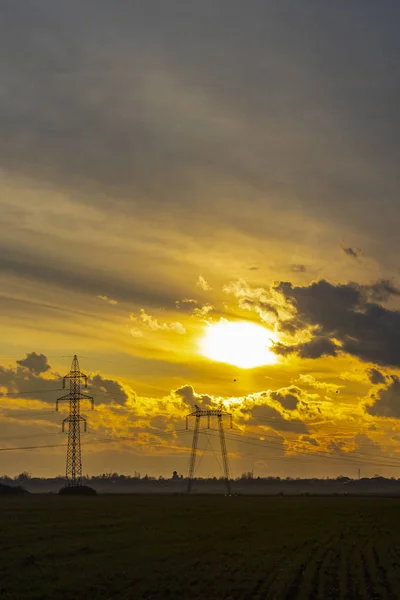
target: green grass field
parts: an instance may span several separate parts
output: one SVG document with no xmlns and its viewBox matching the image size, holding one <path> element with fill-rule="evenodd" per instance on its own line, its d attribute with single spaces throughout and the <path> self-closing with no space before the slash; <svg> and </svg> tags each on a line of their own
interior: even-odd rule
<svg viewBox="0 0 400 600">
<path fill-rule="evenodd" d="M 0 500 L 0 600 L 115 599 L 222 599 L 229 600 L 283 599 L 400 599 L 400 499 L 348 498 L 184 497 L 99 496 L 92 498 L 70 498 L 54 496 L 28 496 Z"/>
</svg>

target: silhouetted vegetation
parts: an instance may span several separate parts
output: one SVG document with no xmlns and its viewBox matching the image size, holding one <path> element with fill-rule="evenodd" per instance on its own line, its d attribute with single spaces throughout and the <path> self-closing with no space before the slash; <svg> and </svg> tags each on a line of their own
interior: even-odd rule
<svg viewBox="0 0 400 600">
<path fill-rule="evenodd" d="M 261 477 L 254 477 L 250 471 L 231 481 L 234 494 L 295 495 L 350 495 L 354 494 L 377 495 L 400 495 L 400 479 L 381 477 L 377 475 L 371 478 L 351 479 L 344 476 L 323 479 L 313 478 L 304 479 L 300 478 Z M 136 473 L 132 476 L 115 473 L 105 473 L 95 476 L 82 478 L 82 487 L 89 487 L 100 493 L 163 494 L 179 494 L 186 493 L 188 479 L 174 470 L 170 478 L 149 476 Z M 23 473 L 13 479 L 6 477 L 0 478 L 0 482 L 7 485 L 20 486 L 33 493 L 58 493 L 65 485 L 65 478 L 61 476 L 53 478 L 40 478 L 32 477 L 27 473 Z M 195 478 L 193 485 L 193 493 L 224 493 L 225 488 L 223 477 Z"/>
<path fill-rule="evenodd" d="M 15 486 L 7 485 L 3 483 L 0 483 L 0 496 L 18 496 L 29 493 L 25 489 L 20 486 Z"/>
</svg>

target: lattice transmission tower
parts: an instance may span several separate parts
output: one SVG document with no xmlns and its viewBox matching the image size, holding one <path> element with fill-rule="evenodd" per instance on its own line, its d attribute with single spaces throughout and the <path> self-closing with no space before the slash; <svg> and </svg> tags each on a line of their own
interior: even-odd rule
<svg viewBox="0 0 400 600">
<path fill-rule="evenodd" d="M 190 494 L 192 487 L 194 476 L 198 440 L 201 418 L 203 417 L 207 417 L 207 427 L 209 430 L 211 417 L 217 417 L 220 443 L 223 466 L 224 477 L 228 494 L 231 494 L 231 489 L 230 474 L 223 421 L 223 417 L 229 417 L 230 421 L 230 428 L 232 428 L 232 414 L 225 412 L 222 408 L 214 409 L 202 409 L 195 405 L 195 411 L 186 416 L 186 429 L 189 429 L 189 417 L 195 417 L 195 421 L 191 453 L 189 462 L 188 485 L 187 492 Z"/>
<path fill-rule="evenodd" d="M 70 372 L 63 378 L 63 388 L 65 389 L 67 380 L 69 380 L 69 393 L 57 399 L 56 404 L 57 412 L 61 401 L 69 401 L 69 416 L 64 419 L 62 425 L 62 431 L 65 432 L 65 425 L 68 424 L 68 440 L 66 464 L 66 477 L 67 485 L 73 487 L 82 485 L 82 469 L 81 446 L 81 423 L 83 423 L 85 433 L 87 430 L 87 423 L 85 418 L 80 415 L 80 404 L 81 400 L 90 400 L 92 411 L 94 407 L 94 401 L 92 397 L 81 392 L 81 380 L 83 380 L 85 388 L 87 388 L 87 376 L 81 372 L 76 354 L 73 358 Z"/>
</svg>

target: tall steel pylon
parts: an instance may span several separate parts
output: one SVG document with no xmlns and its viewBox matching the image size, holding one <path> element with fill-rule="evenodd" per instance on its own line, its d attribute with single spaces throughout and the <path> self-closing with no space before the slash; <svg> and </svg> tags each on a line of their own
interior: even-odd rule
<svg viewBox="0 0 400 600">
<path fill-rule="evenodd" d="M 80 486 L 82 482 L 82 469 L 81 446 L 80 436 L 81 432 L 81 423 L 83 423 L 85 433 L 87 430 L 87 423 L 85 418 L 80 415 L 80 401 L 85 399 L 91 401 L 91 408 L 94 409 L 94 401 L 92 397 L 81 392 L 81 380 L 83 379 L 85 388 L 87 388 L 87 376 L 80 371 L 78 359 L 74 354 L 70 372 L 63 378 L 63 388 L 65 389 L 67 380 L 69 379 L 69 393 L 57 399 L 56 404 L 56 411 L 58 411 L 59 403 L 66 400 L 69 401 L 69 416 L 64 419 L 62 425 L 62 431 L 65 432 L 65 424 L 68 424 L 68 442 L 66 464 L 66 477 L 67 485 L 73 487 Z"/>
<path fill-rule="evenodd" d="M 188 483 L 187 492 L 190 494 L 192 487 L 194 475 L 197 449 L 198 437 L 200 426 L 201 417 L 207 417 L 208 427 L 210 429 L 210 421 L 211 417 L 216 416 L 218 420 L 218 426 L 224 474 L 225 481 L 228 494 L 231 493 L 230 473 L 223 422 L 224 417 L 230 417 L 230 426 L 232 429 L 232 414 L 224 412 L 222 408 L 214 409 L 202 409 L 195 405 L 195 411 L 186 416 L 186 428 L 188 431 L 189 421 L 189 417 L 195 417 L 195 421 L 191 453 L 189 463 Z"/>
</svg>

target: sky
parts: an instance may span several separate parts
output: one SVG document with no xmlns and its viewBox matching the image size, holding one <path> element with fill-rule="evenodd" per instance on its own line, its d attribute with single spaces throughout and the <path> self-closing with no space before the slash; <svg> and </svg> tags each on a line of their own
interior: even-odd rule
<svg viewBox="0 0 400 600">
<path fill-rule="evenodd" d="M 66 436 L 60 432 L 67 406 L 55 413 L 55 401 L 75 353 L 87 375 L 96 410 L 81 404 L 90 429 L 83 439 L 83 473 L 122 472 L 169 476 L 175 470 L 186 475 L 192 434 L 185 431 L 185 417 L 195 409 L 222 407 L 233 416 L 233 430 L 226 421 L 227 448 L 233 477 L 250 470 L 257 476 L 333 476 L 380 475 L 400 477 L 400 390 L 399 173 L 400 78 L 398 66 L 400 5 L 395 1 L 248 0 L 159 1 L 0 0 L 0 134 L 0 230 L 0 474 L 16 475 L 22 471 L 45 477 L 64 473 Z M 222 474 L 216 432 L 203 430 L 199 442 L 199 477 Z"/>
</svg>

